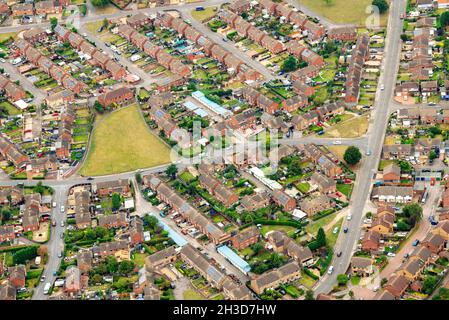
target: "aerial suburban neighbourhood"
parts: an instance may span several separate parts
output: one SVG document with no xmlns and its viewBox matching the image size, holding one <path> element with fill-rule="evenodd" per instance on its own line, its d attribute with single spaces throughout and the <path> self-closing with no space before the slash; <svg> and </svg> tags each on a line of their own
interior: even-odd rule
<svg viewBox="0 0 449 320">
<path fill-rule="evenodd" d="M 449 0 L 0 0 L 0 300 L 449 300 Z"/>
</svg>

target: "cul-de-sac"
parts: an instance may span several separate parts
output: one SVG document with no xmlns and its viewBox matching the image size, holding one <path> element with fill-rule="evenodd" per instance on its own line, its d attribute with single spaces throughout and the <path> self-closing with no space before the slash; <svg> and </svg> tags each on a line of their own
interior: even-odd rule
<svg viewBox="0 0 449 320">
<path fill-rule="evenodd" d="M 0 300 L 449 300 L 449 0 L 0 0 Z"/>
</svg>

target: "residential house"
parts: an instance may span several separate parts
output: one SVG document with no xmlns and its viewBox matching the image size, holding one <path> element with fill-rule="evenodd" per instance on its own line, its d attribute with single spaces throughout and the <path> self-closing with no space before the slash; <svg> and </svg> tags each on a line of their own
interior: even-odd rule
<svg viewBox="0 0 449 320">
<path fill-rule="evenodd" d="M 272 194 L 272 198 L 275 203 L 286 211 L 289 212 L 293 211 L 296 207 L 296 200 L 287 195 L 285 192 L 275 189 L 277 190 L 273 190 Z"/>
<path fill-rule="evenodd" d="M 360 257 L 352 257 L 351 260 L 351 274 L 354 276 L 358 276 L 367 277 L 374 273 L 373 263 L 372 259 L 368 258 Z"/>
<path fill-rule="evenodd" d="M 253 225 L 253 226 L 247 228 L 239 232 L 233 237 L 231 238 L 232 244 L 235 249 L 240 250 L 244 249 L 258 242 L 260 237 L 260 233 L 258 228 L 257 227 Z"/>
<path fill-rule="evenodd" d="M 126 87 L 120 87 L 120 88 L 101 94 L 98 98 L 99 103 L 104 107 L 107 107 L 111 105 L 111 104 L 115 104 L 119 106 L 125 105 L 131 103 L 135 101 L 134 93 L 130 88 Z"/>
<path fill-rule="evenodd" d="M 292 261 L 278 268 L 270 270 L 262 274 L 251 280 L 251 286 L 256 293 L 259 294 L 263 293 L 267 289 L 272 289 L 276 288 L 280 285 L 286 283 L 296 280 L 300 277 L 300 267 L 296 261 Z"/>
</svg>

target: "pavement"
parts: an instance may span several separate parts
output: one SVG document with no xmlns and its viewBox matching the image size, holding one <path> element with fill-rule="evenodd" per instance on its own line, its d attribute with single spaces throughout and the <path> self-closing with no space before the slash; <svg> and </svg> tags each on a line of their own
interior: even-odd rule
<svg viewBox="0 0 449 320">
<path fill-rule="evenodd" d="M 330 292 L 336 282 L 337 275 L 346 272 L 359 237 L 360 228 L 370 192 L 372 175 L 377 170 L 389 115 L 392 108 L 392 99 L 399 59 L 399 43 L 402 30 L 402 22 L 399 17 L 405 10 L 406 0 L 395 0 L 390 7 L 390 16 L 387 33 L 385 54 L 379 82 L 384 84 L 385 91 L 378 89 L 369 128 L 365 137 L 353 139 L 334 139 L 310 137 L 289 139 L 282 141 L 289 144 L 304 143 L 312 143 L 328 145 L 335 144 L 337 140 L 346 145 L 356 145 L 365 150 L 373 152 L 371 156 L 364 157 L 361 163 L 349 208 L 353 218 L 349 221 L 345 220 L 344 226 L 348 226 L 350 231 L 346 234 L 341 232 L 334 251 L 342 251 L 342 257 L 333 259 L 334 271 L 332 275 L 325 275 L 318 283 L 315 288 L 315 294 Z M 66 202 L 67 193 L 70 187 L 75 184 L 134 178 L 135 173 L 139 171 L 143 175 L 156 172 L 164 171 L 168 164 L 156 167 L 118 174 L 98 177 L 91 181 L 84 177 L 74 175 L 64 180 L 46 180 L 45 184 L 55 188 L 55 201 L 59 204 L 53 211 L 52 215 L 58 222 L 58 226 L 53 228 L 51 238 L 48 243 L 49 257 L 44 273 L 46 280 L 37 287 L 33 299 L 44 299 L 43 287 L 46 282 L 54 281 L 53 271 L 57 270 L 60 262 L 56 255 L 63 250 L 63 240 L 59 237 L 65 228 L 60 227 L 60 222 L 65 219 L 65 214 L 60 212 L 60 205 Z M 192 17 L 190 12 L 198 3 L 143 9 L 138 11 L 146 13 L 155 13 L 161 10 L 178 10 L 187 18 L 198 31 L 208 36 L 244 61 L 263 75 L 269 80 L 275 78 L 267 69 L 227 42 L 223 42 L 220 36 L 210 30 Z M 234 274 L 240 278 L 242 282 L 246 282 L 248 278 L 218 254 L 213 245 L 206 248 L 207 252 L 217 261 L 225 267 L 227 271 Z M 81 18 L 82 25 L 99 20 L 120 18 L 131 13 L 126 11 L 119 11 L 111 14 L 99 15 L 89 15 Z M 147 202 L 137 199 L 138 212 L 147 212 L 158 215 L 158 211 Z M 4 180 L 4 176 L 0 176 L 0 186 L 6 186 L 22 184 L 27 185 L 35 185 L 37 181 L 18 181 Z M 34 25 L 21 25 L 0 28 L 0 33 L 15 32 L 30 28 Z M 207 6 L 215 6 L 223 4 L 227 0 L 209 0 Z M 167 218 L 163 220 L 176 231 L 177 227 L 171 219 Z M 182 235 L 189 242 L 197 246 L 201 246 L 196 240 Z M 48 27 L 48 24 L 38 24 L 42 27 Z"/>
<path fill-rule="evenodd" d="M 334 250 L 335 252 L 342 251 L 342 255 L 339 257 L 334 256 L 332 263 L 334 270 L 331 276 L 327 274 L 319 280 L 314 289 L 315 295 L 330 292 L 336 283 L 337 275 L 345 273 L 349 266 L 352 255 L 359 239 L 364 212 L 365 205 L 367 204 L 372 184 L 371 178 L 377 170 L 388 121 L 399 62 L 400 44 L 400 35 L 402 32 L 402 20 L 400 20 L 400 14 L 405 12 L 406 4 L 406 0 L 394 0 L 390 6 L 390 13 L 386 36 L 386 49 L 380 76 L 379 83 L 384 84 L 385 89 L 381 91 L 379 85 L 376 95 L 373 112 L 367 134 L 368 139 L 366 148 L 372 152 L 372 156 L 367 156 L 362 160 L 360 169 L 358 172 L 350 204 L 350 211 L 353 218 L 349 221 L 345 220 L 343 227 L 349 227 L 349 233 L 340 233 Z"/>
<path fill-rule="evenodd" d="M 61 236 L 66 228 L 61 226 L 61 222 L 66 221 L 66 214 L 61 212 L 61 205 L 66 205 L 67 200 L 68 188 L 64 186 L 62 187 L 56 187 L 53 197 L 53 201 L 57 203 L 56 207 L 52 209 L 51 219 L 57 222 L 56 226 L 51 228 L 51 235 L 50 239 L 46 245 L 48 256 L 48 260 L 42 275 L 46 278 L 43 282 L 39 282 L 38 286 L 34 289 L 34 293 L 31 300 L 43 300 L 47 297 L 44 293 L 44 287 L 47 282 L 53 284 L 56 278 L 53 273 L 58 270 L 62 259 L 57 256 L 64 251 L 64 241 Z"/>
<path fill-rule="evenodd" d="M 381 271 L 380 275 L 380 279 L 385 278 L 389 278 L 398 268 L 401 264 L 405 254 L 412 252 L 415 247 L 412 244 L 415 239 L 419 239 L 421 241 L 425 238 L 427 234 L 431 231 L 432 227 L 428 219 L 435 211 L 438 205 L 443 189 L 440 185 L 430 186 L 430 183 L 426 183 L 426 187 L 428 188 L 429 194 L 428 198 L 425 204 L 422 206 L 423 210 L 423 216 L 419 223 L 418 227 L 411 237 L 406 240 L 400 250 L 396 252 L 396 256 L 389 259 L 387 266 Z"/>
</svg>

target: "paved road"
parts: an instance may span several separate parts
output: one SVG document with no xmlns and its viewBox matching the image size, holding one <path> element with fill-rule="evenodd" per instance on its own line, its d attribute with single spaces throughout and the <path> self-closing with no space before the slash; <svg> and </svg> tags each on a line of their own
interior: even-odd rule
<svg viewBox="0 0 449 320">
<path fill-rule="evenodd" d="M 58 270 L 62 259 L 57 256 L 64 250 L 64 242 L 60 235 L 64 233 L 65 227 L 61 227 L 61 222 L 66 220 L 66 214 L 61 212 L 61 205 L 66 205 L 67 199 L 68 187 L 65 186 L 55 187 L 55 191 L 53 201 L 57 203 L 57 207 L 53 209 L 51 218 L 57 222 L 57 226 L 52 227 L 50 239 L 46 245 L 48 250 L 48 260 L 43 273 L 45 277 L 45 281 L 40 283 L 35 289 L 32 299 L 35 300 L 43 300 L 47 297 L 44 293 L 44 287 L 47 282 L 53 284 L 56 278 L 53 273 Z"/>
<path fill-rule="evenodd" d="M 190 21 L 192 26 L 202 34 L 210 38 L 214 42 L 220 45 L 228 51 L 236 56 L 246 63 L 246 64 L 254 69 L 264 76 L 268 80 L 272 80 L 276 78 L 267 68 L 257 61 L 253 59 L 243 52 L 234 46 L 233 42 L 224 42 L 222 36 L 215 32 L 211 31 L 208 27 L 204 25 L 200 22 L 193 18 L 190 10 L 182 9 L 177 10 L 181 11 L 184 18 L 188 18 Z"/>
<path fill-rule="evenodd" d="M 430 183 L 426 183 L 429 191 L 429 197 L 426 203 L 422 206 L 423 210 L 423 216 L 419 223 L 418 229 L 416 231 L 413 235 L 413 237 L 408 238 L 400 251 L 396 253 L 396 256 L 390 259 L 387 266 L 382 270 L 380 274 L 380 278 L 388 278 L 397 270 L 401 263 L 405 254 L 410 253 L 415 248 L 411 245 L 415 239 L 423 240 L 430 231 L 432 227 L 429 221 L 429 217 L 434 214 L 441 196 L 443 189 L 440 185 L 430 186 Z"/>
<path fill-rule="evenodd" d="M 122 55 L 118 55 L 113 52 L 111 48 L 106 46 L 104 41 L 99 40 L 97 36 L 92 34 L 86 29 L 85 24 L 82 24 L 78 31 L 81 33 L 85 33 L 89 36 L 87 38 L 95 43 L 98 48 L 102 49 L 104 53 L 114 57 L 118 58 L 118 62 L 123 66 L 132 74 L 139 76 L 141 79 L 140 86 L 146 86 L 154 82 L 154 78 L 149 74 L 146 73 L 136 65 L 130 61 Z"/>
<path fill-rule="evenodd" d="M 11 81 L 20 80 L 20 87 L 27 91 L 32 93 L 34 95 L 33 104 L 39 106 L 43 102 L 47 95 L 45 91 L 41 90 L 34 86 L 34 84 L 26 77 L 20 73 L 16 67 L 7 62 L 3 63 L 0 63 L 0 68 L 4 68 L 5 72 L 10 74 Z"/>
<path fill-rule="evenodd" d="M 141 192 L 137 191 L 136 194 L 136 210 L 141 217 L 147 214 L 155 215 L 159 219 L 161 219 L 181 237 L 189 243 L 195 247 L 201 247 L 207 252 L 210 257 L 215 259 L 220 265 L 224 266 L 227 272 L 236 275 L 243 284 L 250 279 L 249 278 L 229 262 L 221 255 L 215 250 L 215 245 L 212 243 L 206 246 L 202 244 L 195 239 L 187 235 L 183 235 L 174 221 L 169 217 L 161 218 L 159 215 L 160 210 L 155 207 L 150 203 L 143 198 Z M 136 188 L 136 182 L 134 181 L 134 185 Z M 138 188 L 135 190 L 139 190 Z"/>
<path fill-rule="evenodd" d="M 377 169 L 389 116 L 390 108 L 398 67 L 400 48 L 400 35 L 402 31 L 402 22 L 400 19 L 400 14 L 405 12 L 406 0 L 395 0 L 390 7 L 390 14 L 387 31 L 385 56 L 379 82 L 384 84 L 386 90 L 382 91 L 378 88 L 375 101 L 373 116 L 370 121 L 370 126 L 367 134 L 368 138 L 367 149 L 372 151 L 372 155 L 363 159 L 358 174 L 350 204 L 350 211 L 353 219 L 349 221 L 345 220 L 344 225 L 349 228 L 349 233 L 340 233 L 334 252 L 342 251 L 341 257 L 334 256 L 332 264 L 334 268 L 332 275 L 326 275 L 320 280 L 315 288 L 315 294 L 323 293 L 327 293 L 331 291 L 336 282 L 337 275 L 345 273 L 349 265 L 354 250 L 359 239 L 360 229 L 363 220 L 364 208 L 368 201 L 369 196 L 372 183 L 371 180 L 373 174 Z"/>
<path fill-rule="evenodd" d="M 116 19 L 137 13 L 132 11 L 118 11 L 113 13 L 105 14 L 93 14 L 89 13 L 85 16 L 80 18 L 81 24 L 85 24 L 91 22 L 99 21 L 105 19 Z M 189 12 L 202 3 L 197 2 L 195 3 L 191 3 L 179 5 L 174 5 L 151 8 L 139 9 L 139 12 L 150 14 L 158 13 L 158 11 L 177 10 L 184 12 Z M 25 25 L 9 26 L 4 26 L 0 27 L 0 33 L 6 33 L 17 32 L 34 27 L 38 26 L 44 28 L 50 27 L 50 22 L 46 23 L 34 23 Z M 220 5 L 224 3 L 229 2 L 228 0 L 207 0 L 207 6 L 215 6 Z"/>
</svg>

